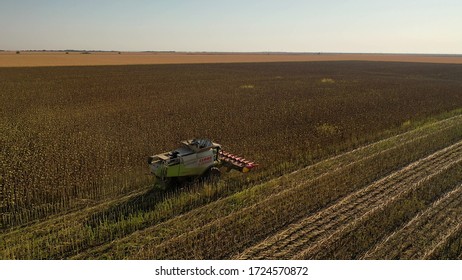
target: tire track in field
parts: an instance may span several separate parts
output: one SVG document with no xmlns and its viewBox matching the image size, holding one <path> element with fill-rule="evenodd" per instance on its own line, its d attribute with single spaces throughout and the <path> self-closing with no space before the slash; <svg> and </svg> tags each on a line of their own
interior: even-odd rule
<svg viewBox="0 0 462 280">
<path fill-rule="evenodd" d="M 384 139 L 359 147 L 355 149 L 326 159 L 322 161 L 271 180 L 278 180 L 282 177 L 302 173 L 306 171 L 313 171 L 316 177 L 321 176 L 328 172 L 332 172 L 332 169 L 320 170 L 322 164 L 328 161 L 334 162 L 332 168 L 337 169 L 343 166 L 353 164 L 364 159 L 361 153 L 364 152 L 369 153 L 367 149 L 376 149 L 381 144 L 388 141 L 396 141 L 396 143 L 392 143 L 391 146 L 382 150 L 378 150 L 367 156 L 374 156 L 385 151 L 414 142 L 414 141 L 426 138 L 453 127 L 462 123 L 462 115 L 457 115 L 452 117 L 434 122 L 422 127 L 418 128 Z M 16 226 L 5 231 L 0 231 L 0 237 L 6 237 L 18 233 L 18 231 L 25 230 L 24 226 L 29 226 L 25 229 L 30 230 L 43 224 L 49 225 L 55 220 L 57 225 L 65 218 L 75 219 L 77 217 L 82 217 L 82 209 L 85 212 L 93 213 L 105 207 L 119 203 L 144 193 L 151 188 L 146 186 L 138 190 L 132 191 L 127 194 L 99 201 L 85 209 L 78 208 L 70 210 L 67 214 L 56 214 L 49 216 L 47 220 L 41 219 L 36 220 L 24 225 Z M 419 136 L 420 131 L 436 127 L 436 129 Z"/>
<path fill-rule="evenodd" d="M 422 183 L 435 176 L 443 172 L 456 164 L 462 162 L 462 153 L 460 149 L 449 151 L 449 153 L 459 154 L 445 161 L 446 165 L 442 167 L 441 163 L 435 163 L 429 166 L 424 172 L 424 177 L 416 178 L 409 180 L 401 180 L 396 182 L 398 186 L 404 187 L 404 189 L 391 198 L 390 198 L 382 203 L 378 200 L 378 204 L 364 215 L 338 230 L 311 248 L 307 249 L 296 256 L 295 258 L 313 258 L 320 253 L 326 244 L 331 244 L 341 238 L 342 232 L 346 229 L 353 228 L 361 222 L 364 222 L 370 215 L 388 205 L 397 199 L 408 193 L 417 187 Z M 384 197 L 384 199 L 388 198 L 388 195 Z M 416 172 L 414 169 L 410 172 Z M 417 180 L 417 183 L 412 181 Z"/>
<path fill-rule="evenodd" d="M 258 200 L 265 199 L 289 188 L 296 188 L 299 184 L 293 184 L 294 178 L 300 183 L 297 178 L 301 176 L 303 180 L 307 180 L 308 176 L 310 181 L 320 176 L 322 176 L 329 171 L 336 170 L 341 166 L 351 165 L 354 162 L 360 162 L 369 156 L 370 151 L 375 155 L 412 143 L 418 140 L 423 140 L 454 128 L 459 124 L 462 119 L 460 115 L 432 123 L 413 130 L 378 141 L 334 157 L 330 158 L 318 163 L 272 180 L 284 182 L 284 188 L 276 187 L 278 188 L 271 187 L 275 192 L 268 196 L 268 191 L 264 192 L 267 195 L 259 196 Z M 148 239 L 147 243 L 152 244 L 159 244 L 166 241 L 214 222 L 217 219 L 221 219 L 236 211 L 226 213 L 221 203 L 212 202 L 210 204 L 198 207 L 175 217 L 170 218 L 159 224 L 141 228 L 116 239 L 109 240 L 102 244 L 85 248 L 80 248 L 78 257 L 82 258 L 89 254 L 94 256 L 94 253 L 103 250 L 106 252 L 117 244 L 121 244 L 134 237 L 138 240 L 137 244 L 143 243 L 141 240 Z M 172 224 L 175 229 L 169 232 L 169 237 L 165 236 L 165 230 L 160 229 L 171 227 Z M 209 212 L 200 219 L 195 218 L 195 214 L 204 212 L 206 210 Z M 179 222 L 188 219 L 187 226 L 178 226 Z M 310 176 L 305 175 L 306 171 L 312 173 Z M 282 180 L 288 176 L 290 174 L 290 179 Z M 219 201 L 229 200 L 228 197 Z M 286 182 L 292 182 L 288 186 Z M 218 215 L 210 214 L 217 212 Z M 297 173 L 302 173 L 302 175 L 297 175 Z M 248 206 L 244 204 L 244 208 L 249 206 Z M 144 235 L 150 235 L 149 238 Z M 252 192 L 256 194 L 260 192 Z M 239 211 L 243 208 L 235 210 Z"/>
<path fill-rule="evenodd" d="M 396 148 L 407 145 L 416 141 L 430 137 L 459 125 L 462 120 L 462 115 L 458 115 L 445 119 L 387 138 L 381 140 L 355 149 L 324 160 L 304 168 L 292 172 L 277 178 L 270 180 L 275 182 L 282 181 L 288 181 L 283 178 L 290 178 L 290 181 L 297 181 L 300 176 L 305 180 L 307 179 L 305 173 L 309 172 L 308 181 L 314 180 L 322 177 L 331 172 L 362 161 L 369 158 Z M 202 209 L 216 206 L 217 202 L 215 202 L 193 209 L 189 212 L 166 221 L 160 224 L 142 230 L 143 232 L 152 231 L 154 232 L 156 227 L 165 227 L 179 219 L 183 219 L 187 216 L 194 214 L 193 219 Z M 212 218 L 208 221 L 204 220 L 198 221 L 193 227 L 189 227 L 188 231 L 192 231 L 195 228 L 200 227 L 224 216 L 217 216 Z M 270 196 L 274 196 L 282 192 L 287 191 L 292 188 L 296 188 L 299 184 L 291 184 L 291 186 L 287 186 L 283 188 L 274 188 Z M 108 245 L 103 244 L 95 247 L 88 248 L 88 252 L 96 251 Z M 173 238 L 183 233 L 176 230 Z M 125 237 L 119 239 L 120 242 L 133 234 L 129 234 Z M 261 199 L 267 199 L 270 197 L 266 195 Z M 221 203 L 229 198 L 225 198 L 218 203 Z M 134 232 L 137 236 L 140 232 Z M 148 242 L 151 243 L 153 239 Z"/>
<path fill-rule="evenodd" d="M 381 140 L 325 160 L 318 163 L 286 175 L 290 175 L 291 180 L 298 173 L 312 172 L 312 178 L 321 176 L 329 171 L 336 170 L 340 167 L 364 160 L 364 156 L 371 156 L 370 152 L 376 155 L 388 150 L 411 143 L 417 140 L 426 138 L 456 126 L 462 121 L 462 115 L 450 117 L 410 131 Z M 47 234 L 43 234 L 53 228 L 53 232 L 61 232 L 68 223 L 62 221 L 73 221 L 80 220 L 102 209 L 118 203 L 145 191 L 144 187 L 141 191 L 132 192 L 131 194 L 113 199 L 109 199 L 96 204 L 82 211 L 71 212 L 64 215 L 57 215 L 50 219 L 36 223 L 26 228 L 21 228 L 0 235 L 8 244 L 9 248 L 29 246 L 27 242 L 33 238 L 35 243 L 46 243 L 49 238 Z M 123 240 L 133 235 L 132 232 L 123 237 L 114 240 L 110 240 L 105 244 L 94 246 L 87 248 L 80 248 L 79 251 L 93 251 L 106 246 L 106 244 L 110 245 L 119 240 Z M 173 224 L 179 218 L 184 218 L 190 216 L 189 212 L 162 223 L 158 226 L 168 226 L 170 220 Z M 199 227 L 203 224 L 212 222 L 220 216 L 194 225 Z M 68 238 L 60 234 L 60 238 L 54 240 L 59 243 L 61 239 L 67 242 Z M 15 236 L 23 236 L 18 240 L 22 240 L 20 243 L 12 242 Z M 82 228 L 73 222 L 71 228 L 76 227 L 75 231 L 79 231 Z M 181 234 L 183 231 L 174 232 L 172 238 Z M 191 210 L 191 214 L 196 213 L 202 207 Z M 66 228 L 65 232 L 71 234 L 74 230 Z M 205 205 L 207 209 L 215 203 L 211 205 Z M 290 189 L 295 186 L 289 186 Z M 190 232 L 193 228 L 188 229 Z M 149 226 L 146 230 L 150 230 Z"/>
<path fill-rule="evenodd" d="M 451 238 L 462 232 L 462 221 L 459 216 L 458 220 L 453 227 L 446 231 L 446 234 L 442 235 L 439 239 L 435 245 L 435 242 L 432 243 L 433 246 L 423 254 L 422 259 L 431 259 L 434 254 L 439 250 L 440 250 L 449 242 Z"/>
<path fill-rule="evenodd" d="M 80 220 L 84 219 L 88 216 L 111 206 L 112 205 L 116 205 L 130 199 L 141 195 L 147 192 L 152 187 L 146 186 L 135 190 L 134 190 L 126 194 L 121 195 L 112 198 L 101 200 L 92 205 L 85 208 L 78 208 L 70 210 L 68 213 L 62 214 L 55 214 L 51 215 L 46 219 L 40 219 L 37 221 L 33 221 L 27 224 L 15 227 L 4 232 L 0 233 L 0 238 L 5 238 L 10 237 L 16 235 L 22 235 L 26 232 L 32 232 L 36 229 L 38 230 L 42 227 L 46 227 L 48 228 L 61 225 L 64 220 Z"/>
<path fill-rule="evenodd" d="M 437 201 L 431 206 L 415 217 L 404 226 L 391 234 L 380 243 L 364 254 L 363 259 L 419 259 L 426 258 L 432 254 L 438 247 L 444 245 L 453 232 L 456 231 L 462 221 L 462 185 L 459 185 L 457 188 L 451 191 Z"/>
<path fill-rule="evenodd" d="M 291 187 L 285 189 L 281 192 L 272 195 L 261 200 L 257 203 L 233 213 L 229 215 L 223 216 L 203 226 L 195 226 L 188 231 L 170 239 L 168 239 L 155 246 L 159 252 L 166 252 L 165 258 L 174 258 L 176 255 L 176 251 L 181 251 L 181 248 L 171 245 L 179 243 L 182 238 L 187 239 L 192 238 L 191 236 L 199 235 L 206 228 L 210 228 L 222 224 L 226 224 L 234 220 L 238 221 L 240 216 L 241 216 L 245 213 L 251 216 L 253 212 L 256 216 L 259 213 L 258 208 L 266 209 L 267 205 L 272 205 L 272 201 L 284 197 L 284 198 L 294 192 L 303 189 L 307 183 L 323 177 L 343 168 L 339 167 L 331 171 L 318 177 L 301 182 L 297 182 L 297 184 Z M 456 144 L 462 152 L 462 141 L 440 150 L 441 153 L 450 149 Z M 348 164 L 349 166 L 373 157 L 372 155 Z M 169 246 L 175 247 L 175 249 L 167 250 Z M 270 211 L 278 211 L 275 209 L 271 209 Z M 438 161 L 432 162 L 438 164 Z M 445 159 L 440 159 L 438 160 L 443 161 Z M 274 258 L 274 256 L 270 256 L 270 258 Z M 380 154 L 380 152 L 374 155 Z M 149 247 L 154 244 L 150 244 Z M 179 257 L 183 259 L 183 256 Z M 428 157 L 432 157 L 432 155 Z"/>
<path fill-rule="evenodd" d="M 0 258 L 9 259 L 15 258 L 24 259 L 31 259 L 30 255 L 23 258 L 20 254 L 4 255 L 2 251 L 2 246 L 13 251 L 17 248 L 30 248 L 34 244 L 44 244 L 43 246 L 49 246 L 50 232 L 60 236 L 52 240 L 56 245 L 61 240 L 68 243 L 71 238 L 70 233 L 81 230 L 83 221 L 93 214 L 103 209 L 107 209 L 112 206 L 142 194 L 149 190 L 149 187 L 143 187 L 127 194 L 101 201 L 85 209 L 80 209 L 61 215 L 57 214 L 52 216 L 45 220 L 36 222 L 27 227 L 21 226 L 4 233 L 0 234 Z"/>
<path fill-rule="evenodd" d="M 96 247 L 78 256 L 81 258 L 88 254 L 95 256 L 98 252 L 107 252 L 110 247 L 115 247 L 128 242 L 138 248 L 135 253 L 135 257 L 146 258 L 146 255 L 142 255 L 140 251 L 152 251 L 163 250 L 170 246 L 179 242 L 186 242 L 186 239 L 192 236 L 199 235 L 208 229 L 211 229 L 223 223 L 228 223 L 245 214 L 256 213 L 264 207 L 265 203 L 271 200 L 277 200 L 304 187 L 307 183 L 324 177 L 326 173 L 330 174 L 352 164 L 356 164 L 375 156 L 413 142 L 437 134 L 441 128 L 449 124 L 445 120 L 444 124 L 440 123 L 435 123 L 436 130 L 428 131 L 424 130 L 425 134 L 423 136 L 421 128 L 413 132 L 420 131 L 414 137 L 407 141 L 396 142 L 397 137 L 393 136 L 388 139 L 390 141 L 396 141 L 390 146 L 382 147 L 382 150 L 376 150 L 376 147 L 372 148 L 373 154 L 366 154 L 361 158 L 349 162 L 343 166 L 339 166 L 334 163 L 326 172 L 321 172 L 314 177 L 310 176 L 306 179 L 297 174 L 289 174 L 288 180 L 292 183 L 281 191 L 261 198 L 254 204 L 232 211 L 227 214 L 213 215 L 216 207 L 221 208 L 228 198 L 200 207 L 166 222 L 147 228 L 142 231 L 136 232 L 114 242 Z M 172 225 L 175 229 L 170 237 L 156 238 L 157 233 L 164 231 Z M 458 126 L 460 117 L 452 118 L 448 128 Z M 206 212 L 206 221 L 190 222 L 190 220 L 197 221 L 196 216 Z M 171 250 L 162 256 L 166 258 L 171 258 L 176 255 L 175 250 Z M 178 251 L 182 258 L 187 258 L 184 252 Z M 404 134 L 410 136 L 409 131 L 400 136 L 400 140 Z M 321 171 L 314 169 L 315 174 Z M 181 225 L 179 230 L 177 224 Z M 373 146 L 377 142 L 368 146 Z M 133 240 L 137 240 L 134 245 Z M 303 174 L 306 172 L 299 172 Z"/>
<path fill-rule="evenodd" d="M 361 220 L 410 191 L 418 185 L 462 160 L 462 140 L 455 144 L 438 151 L 403 168 L 381 179 L 366 187 L 349 195 L 337 203 L 308 217 L 258 244 L 246 250 L 237 257 L 241 259 L 288 258 L 307 258 L 315 257 L 317 251 L 321 249 L 327 243 L 335 241 L 346 228 L 353 226 Z"/>
</svg>

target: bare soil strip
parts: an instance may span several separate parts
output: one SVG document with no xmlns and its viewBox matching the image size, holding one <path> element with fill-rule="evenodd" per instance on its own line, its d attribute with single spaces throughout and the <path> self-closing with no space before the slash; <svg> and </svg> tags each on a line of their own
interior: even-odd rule
<svg viewBox="0 0 462 280">
<path fill-rule="evenodd" d="M 462 184 L 460 186 L 448 193 L 437 201 L 430 207 L 415 217 L 404 226 L 390 235 L 363 256 L 364 259 L 393 259 L 397 258 L 404 259 L 420 259 L 427 258 L 437 248 L 443 244 L 460 226 L 462 222 Z"/>
<path fill-rule="evenodd" d="M 14 52 L 0 52 L 0 67 L 29 67 L 52 66 L 85 66 L 108 65 L 129 65 L 152 64 L 186 64 L 209 63 L 243 63 L 266 62 L 297 62 L 320 61 L 369 61 L 402 62 L 439 63 L 462 64 L 462 56 L 454 55 L 427 55 L 393 54 L 317 54 L 303 53 L 299 54 L 293 53 L 214 53 L 181 53 L 123 52 L 120 54 L 117 52 L 94 52 L 90 53 L 70 52 L 67 54 L 64 52 L 21 52 L 17 54 Z"/>
<path fill-rule="evenodd" d="M 308 217 L 300 222 L 295 224 L 257 245 L 244 251 L 240 258 L 247 259 L 281 258 L 285 259 L 294 258 L 314 258 L 317 251 L 330 242 L 334 242 L 339 233 L 371 214 L 405 194 L 418 185 L 462 160 L 462 141 L 413 163 L 385 177 L 365 188 L 350 195 L 328 208 Z"/>
</svg>

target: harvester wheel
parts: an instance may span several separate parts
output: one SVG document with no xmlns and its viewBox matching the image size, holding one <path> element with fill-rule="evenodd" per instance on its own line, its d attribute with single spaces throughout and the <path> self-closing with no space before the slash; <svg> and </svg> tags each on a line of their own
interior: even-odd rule
<svg viewBox="0 0 462 280">
<path fill-rule="evenodd" d="M 215 167 L 213 167 L 209 169 L 207 176 L 207 181 L 208 181 L 213 184 L 215 184 L 219 182 L 221 176 L 221 172 L 219 168 Z"/>
<path fill-rule="evenodd" d="M 155 187 L 157 189 L 163 191 L 165 191 L 170 188 L 174 185 L 174 180 L 171 179 L 173 178 L 165 178 L 163 181 L 161 178 L 157 178 L 156 176 Z"/>
</svg>

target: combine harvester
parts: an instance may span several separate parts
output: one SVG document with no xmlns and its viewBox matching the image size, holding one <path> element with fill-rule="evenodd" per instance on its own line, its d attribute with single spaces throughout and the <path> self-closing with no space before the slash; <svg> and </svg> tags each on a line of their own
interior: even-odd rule
<svg viewBox="0 0 462 280">
<path fill-rule="evenodd" d="M 181 142 L 182 146 L 173 151 L 163 153 L 148 157 L 148 162 L 151 172 L 156 178 L 156 183 L 160 188 L 165 189 L 185 181 L 192 181 L 196 179 L 203 179 L 215 183 L 220 179 L 221 173 L 221 168 L 226 168 L 226 171 L 236 170 L 240 172 L 246 173 L 253 169 L 257 164 L 222 150 L 221 145 L 213 142 L 207 139 L 194 139 Z"/>
</svg>

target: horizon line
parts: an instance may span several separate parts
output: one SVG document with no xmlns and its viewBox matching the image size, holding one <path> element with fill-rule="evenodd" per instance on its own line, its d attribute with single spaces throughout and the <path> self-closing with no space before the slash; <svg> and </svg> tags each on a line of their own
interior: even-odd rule
<svg viewBox="0 0 462 280">
<path fill-rule="evenodd" d="M 271 54 L 302 55 L 337 55 L 347 54 L 364 55 L 410 55 L 443 56 L 462 56 L 462 53 L 431 53 L 409 52 L 341 52 L 305 51 L 307 52 L 301 51 L 189 51 L 183 50 L 179 51 L 173 50 L 113 50 L 91 49 L 20 49 L 10 50 L 0 49 L 0 52 L 90 52 L 101 53 L 105 52 L 108 53 L 112 52 L 119 53 L 171 53 L 202 54 Z"/>
</svg>

